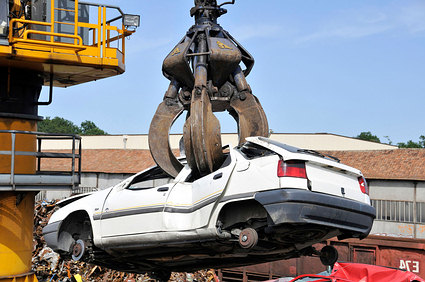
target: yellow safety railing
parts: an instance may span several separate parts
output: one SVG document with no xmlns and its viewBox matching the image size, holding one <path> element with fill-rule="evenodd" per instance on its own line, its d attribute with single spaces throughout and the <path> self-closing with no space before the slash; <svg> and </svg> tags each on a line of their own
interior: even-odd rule
<svg viewBox="0 0 425 282">
<path fill-rule="evenodd" d="M 63 49 L 77 53 L 81 55 L 95 56 L 100 58 L 107 57 L 107 48 L 112 48 L 110 43 L 121 40 L 120 44 L 115 49 L 119 51 L 123 54 L 125 53 L 125 38 L 133 33 L 133 31 L 127 30 L 123 24 L 119 27 L 110 24 L 121 19 L 123 15 L 120 9 L 116 7 L 99 4 L 87 3 L 83 2 L 80 4 L 97 7 L 98 16 L 97 17 L 97 23 L 83 22 L 79 22 L 79 1 L 75 0 L 74 9 L 55 8 L 55 0 L 50 0 L 50 21 L 39 21 L 14 18 L 10 20 L 9 37 L 9 43 L 12 45 L 21 43 L 30 44 L 32 48 L 38 46 L 46 48 L 50 47 L 49 52 L 63 52 Z M 74 13 L 74 22 L 66 22 L 55 20 L 55 11 L 61 11 Z M 74 25 L 74 30 L 73 34 L 59 32 L 55 31 L 55 25 Z M 107 9 L 118 9 L 122 15 L 107 21 L 106 15 Z M 88 34 L 91 42 L 84 42 L 78 32 L 80 28 L 85 28 L 89 30 Z M 15 32 L 13 27 L 20 25 L 25 25 L 23 33 Z M 74 39 L 72 43 L 61 42 L 61 38 L 67 38 Z M 37 38 L 31 38 L 32 34 L 37 35 L 46 36 L 45 40 Z M 37 29 L 39 26 L 45 26 L 46 31 Z M 114 31 L 117 35 L 111 35 Z M 125 56 L 122 56 L 123 61 Z"/>
<path fill-rule="evenodd" d="M 55 47 L 59 47 L 68 48 L 79 50 L 84 50 L 82 39 L 79 35 L 75 35 L 60 33 L 49 32 L 37 30 L 26 29 L 18 38 L 13 35 L 13 29 L 11 28 L 9 31 L 9 39 L 10 43 L 22 42 L 27 43 L 39 44 L 44 45 Z M 9 22 L 12 27 L 15 23 L 24 23 L 37 25 L 48 26 L 52 25 L 50 23 L 28 20 L 20 19 L 13 19 Z M 78 40 L 78 44 L 72 44 L 56 42 L 52 41 L 54 37 L 60 37 L 73 38 Z M 28 38 L 28 34 L 38 34 L 52 37 L 50 41 L 32 39 Z"/>
</svg>

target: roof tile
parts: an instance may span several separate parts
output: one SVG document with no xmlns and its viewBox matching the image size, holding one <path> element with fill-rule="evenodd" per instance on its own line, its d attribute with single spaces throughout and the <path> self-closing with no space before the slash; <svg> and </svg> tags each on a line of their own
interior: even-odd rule
<svg viewBox="0 0 425 282">
<path fill-rule="evenodd" d="M 358 151 L 330 151 L 322 152 L 339 158 L 343 163 L 361 170 L 365 177 L 371 179 L 382 179 L 405 180 L 425 180 L 425 149 L 397 149 L 395 150 Z"/>
<path fill-rule="evenodd" d="M 394 150 L 358 151 L 329 151 L 321 152 L 337 157 L 343 163 L 356 168 L 362 171 L 366 178 L 373 179 L 415 180 L 425 181 L 425 149 L 396 149 Z M 90 149 L 82 151 L 82 172 L 89 172 L 120 173 L 135 173 L 151 167 L 155 164 L 152 158 L 149 150 L 125 149 Z M 70 170 L 71 166 L 71 160 L 62 160 L 42 159 L 42 170 Z M 177 150 L 174 150 L 174 154 L 178 154 Z"/>
</svg>

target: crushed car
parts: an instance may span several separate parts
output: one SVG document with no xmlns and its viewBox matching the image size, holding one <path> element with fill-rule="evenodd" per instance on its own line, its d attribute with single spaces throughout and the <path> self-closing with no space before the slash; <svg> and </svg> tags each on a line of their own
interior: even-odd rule
<svg viewBox="0 0 425 282">
<path fill-rule="evenodd" d="M 45 240 L 51 248 L 62 255 L 123 271 L 139 273 L 148 272 L 164 277 L 171 271 L 192 271 L 198 269 L 237 266 L 314 254 L 313 244 L 337 236 L 341 238 L 364 238 L 370 233 L 376 210 L 370 205 L 367 183 L 361 172 L 319 152 L 292 147 L 264 137 L 249 137 L 243 145 L 225 150 L 227 159 L 219 169 L 203 177 L 195 177 L 187 164 L 177 176 L 156 187 L 151 184 L 153 179 L 167 179 L 168 175 L 160 167 L 154 167 L 141 172 L 110 188 L 66 199 L 57 204 L 62 207 L 52 215 L 47 226 L 43 230 Z"/>
</svg>

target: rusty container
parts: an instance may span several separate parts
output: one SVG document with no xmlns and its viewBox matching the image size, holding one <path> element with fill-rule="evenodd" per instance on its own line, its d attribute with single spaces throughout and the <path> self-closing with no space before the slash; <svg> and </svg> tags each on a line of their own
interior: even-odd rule
<svg viewBox="0 0 425 282">
<path fill-rule="evenodd" d="M 339 256 L 338 261 L 361 263 L 405 269 L 414 273 L 423 278 L 425 277 L 425 239 L 418 239 L 380 236 L 374 236 L 372 235 L 363 240 L 355 239 L 350 239 L 339 241 L 334 238 L 313 246 L 319 250 L 326 245 L 332 245 L 338 250 Z M 321 264 L 319 257 L 301 257 L 295 259 L 283 260 L 243 267 L 227 269 L 221 269 L 219 272 L 219 277 L 221 281 L 261 281 L 283 277 L 294 277 L 301 274 L 313 274 L 322 272 L 327 268 Z"/>
</svg>

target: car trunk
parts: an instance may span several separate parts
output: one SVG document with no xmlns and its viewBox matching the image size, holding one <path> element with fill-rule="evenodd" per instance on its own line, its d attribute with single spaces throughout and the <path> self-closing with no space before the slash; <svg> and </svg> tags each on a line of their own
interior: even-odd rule
<svg viewBox="0 0 425 282">
<path fill-rule="evenodd" d="M 369 203 L 370 201 L 368 196 L 360 190 L 359 177 L 363 177 L 359 170 L 343 164 L 331 157 L 325 156 L 313 150 L 305 150 L 283 144 L 267 138 L 261 137 L 249 137 L 247 140 L 277 153 L 283 161 L 298 161 L 305 162 L 306 172 L 309 183 L 308 187 L 311 191 L 339 196 L 357 201 Z M 288 181 L 289 179 L 284 181 L 293 184 L 301 184 L 301 179 L 297 181 Z M 302 187 L 293 187 L 297 189 Z"/>
<path fill-rule="evenodd" d="M 363 202 L 365 201 L 365 195 L 361 192 L 358 180 L 361 175 L 341 169 L 337 167 L 333 167 L 312 161 L 308 161 L 306 164 L 306 168 L 307 176 L 310 182 L 311 191 L 335 195 Z"/>
</svg>

